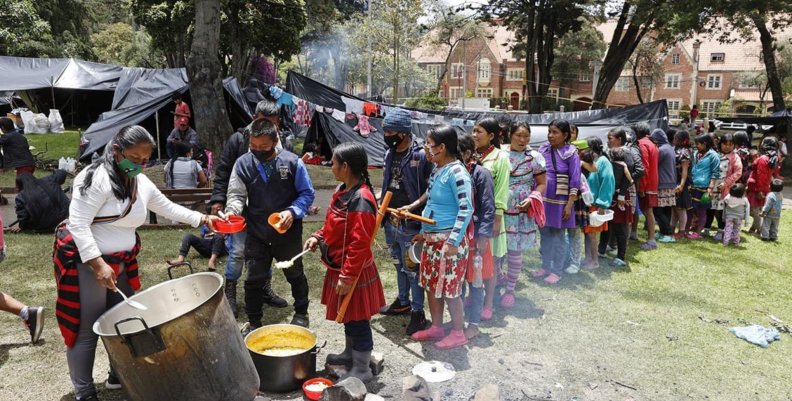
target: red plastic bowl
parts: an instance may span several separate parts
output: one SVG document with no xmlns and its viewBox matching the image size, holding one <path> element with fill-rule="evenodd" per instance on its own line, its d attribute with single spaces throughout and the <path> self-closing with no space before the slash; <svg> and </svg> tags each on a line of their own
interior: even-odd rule
<svg viewBox="0 0 792 401">
<path fill-rule="evenodd" d="M 326 384 L 329 387 L 335 385 L 331 380 L 324 378 L 314 378 L 308 380 L 304 383 L 302 387 L 305 395 L 309 400 L 316 401 L 320 398 L 324 390 L 320 391 L 312 391 L 307 389 L 308 386 L 313 384 L 320 383 Z"/>
<path fill-rule="evenodd" d="M 232 234 L 240 232 L 245 229 L 245 218 L 241 216 L 228 216 L 228 221 L 219 220 L 215 222 L 215 228 L 217 232 L 224 234 Z"/>
</svg>

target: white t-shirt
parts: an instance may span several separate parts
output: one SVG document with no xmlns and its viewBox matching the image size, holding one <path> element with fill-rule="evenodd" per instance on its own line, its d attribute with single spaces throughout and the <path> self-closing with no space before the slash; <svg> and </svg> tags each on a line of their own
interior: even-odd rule
<svg viewBox="0 0 792 401">
<path fill-rule="evenodd" d="M 135 244 L 135 230 L 146 222 L 149 210 L 169 219 L 187 223 L 194 227 L 198 227 L 203 216 L 200 212 L 190 210 L 168 200 L 144 174 L 140 174 L 136 177 L 137 183 L 137 198 L 130 211 L 125 217 L 112 222 L 92 224 L 96 217 L 116 216 L 122 214 L 130 200 L 119 201 L 113 194 L 110 179 L 105 167 L 101 165 L 96 169 L 91 185 L 83 196 L 81 189 L 88 169 L 83 169 L 74 180 L 67 227 L 72 234 L 83 262 L 93 259 L 102 255 L 131 250 Z"/>
</svg>

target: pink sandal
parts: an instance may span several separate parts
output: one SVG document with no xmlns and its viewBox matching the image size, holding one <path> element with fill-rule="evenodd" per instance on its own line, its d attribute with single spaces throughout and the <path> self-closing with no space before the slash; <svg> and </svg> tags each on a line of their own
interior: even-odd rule
<svg viewBox="0 0 792 401">
<path fill-rule="evenodd" d="M 515 305 L 515 297 L 513 293 L 508 293 L 504 294 L 500 301 L 500 305 L 505 308 L 508 309 L 513 308 Z"/>
<path fill-rule="evenodd" d="M 548 275 L 548 273 L 545 269 L 541 268 L 540 269 L 535 271 L 531 273 L 531 276 L 535 278 L 540 278 L 544 277 Z"/>
<path fill-rule="evenodd" d="M 546 277 L 545 277 L 544 281 L 549 284 L 556 284 L 559 280 L 560 282 L 561 277 L 555 274 L 551 273 L 551 274 Z"/>
<path fill-rule="evenodd" d="M 423 330 L 418 331 L 411 335 L 411 339 L 417 341 L 436 341 L 441 339 L 446 334 L 442 326 L 436 326 L 432 325 L 430 328 Z"/>
<path fill-rule="evenodd" d="M 434 344 L 435 347 L 439 349 L 444 350 L 450 349 L 465 345 L 469 342 L 465 335 L 463 330 L 452 330 L 449 335 Z"/>
<path fill-rule="evenodd" d="M 490 308 L 484 307 L 482 310 L 480 317 L 482 321 L 488 321 L 492 319 L 493 314 L 493 310 Z"/>
</svg>

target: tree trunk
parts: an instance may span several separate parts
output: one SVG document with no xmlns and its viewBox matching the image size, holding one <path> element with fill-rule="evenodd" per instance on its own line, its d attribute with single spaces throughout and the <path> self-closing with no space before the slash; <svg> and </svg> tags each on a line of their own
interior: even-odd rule
<svg viewBox="0 0 792 401">
<path fill-rule="evenodd" d="M 786 110 L 781 80 L 779 76 L 775 58 L 774 39 L 768 29 L 763 17 L 755 14 L 752 19 L 758 30 L 760 35 L 760 41 L 762 45 L 762 53 L 765 66 L 768 83 L 773 100 L 774 111 Z"/>
<path fill-rule="evenodd" d="M 639 103 L 643 104 L 644 103 L 641 92 L 641 89 L 638 77 L 637 70 L 638 62 L 636 59 L 636 62 L 632 63 L 632 75 L 634 84 L 635 84 L 637 96 L 639 101 Z"/>
<path fill-rule="evenodd" d="M 536 24 L 536 9 L 531 7 L 527 20 L 528 31 L 526 33 L 526 82 L 527 91 L 526 102 L 526 110 L 532 113 L 535 113 L 536 106 L 534 104 L 536 101 L 536 91 L 535 82 L 537 81 L 535 71 L 535 44 L 537 39 Z"/>
<path fill-rule="evenodd" d="M 627 61 L 633 53 L 647 31 L 645 27 L 650 26 L 654 18 L 653 16 L 649 16 L 646 21 L 631 21 L 628 26 L 627 19 L 631 12 L 631 6 L 629 2 L 625 2 L 618 20 L 616 28 L 601 69 L 599 79 L 597 83 L 594 98 L 592 101 L 592 109 L 600 109 L 606 107 L 606 102 L 610 92 L 621 74 Z"/>
<path fill-rule="evenodd" d="M 220 154 L 224 141 L 233 131 L 225 106 L 222 84 L 221 67 L 218 57 L 220 34 L 220 20 L 221 0 L 195 0 L 195 10 L 196 14 L 194 38 L 187 65 L 187 72 L 189 77 L 191 97 L 193 104 L 193 113 L 200 142 L 215 154 Z"/>
</svg>

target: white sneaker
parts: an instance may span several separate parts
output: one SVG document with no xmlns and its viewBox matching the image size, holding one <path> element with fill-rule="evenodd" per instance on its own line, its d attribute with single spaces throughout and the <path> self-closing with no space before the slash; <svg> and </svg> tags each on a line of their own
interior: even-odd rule
<svg viewBox="0 0 792 401">
<path fill-rule="evenodd" d="M 580 271 L 580 267 L 577 265 L 571 265 L 565 269 L 565 272 L 569 274 L 576 274 Z"/>
</svg>

